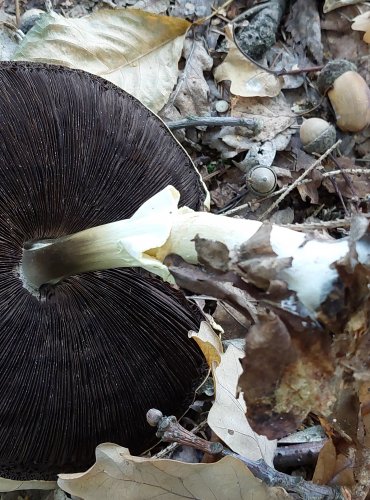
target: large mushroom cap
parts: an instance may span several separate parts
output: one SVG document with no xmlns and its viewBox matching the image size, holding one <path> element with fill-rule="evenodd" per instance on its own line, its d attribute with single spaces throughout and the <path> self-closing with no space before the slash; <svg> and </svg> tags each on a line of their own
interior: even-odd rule
<svg viewBox="0 0 370 500">
<path fill-rule="evenodd" d="M 50 66 L 24 63 L 0 63 L 0 432 L 0 476 L 15 479 L 54 479 L 57 473 L 84 470 L 94 462 L 95 445 L 105 441 L 115 442 L 137 451 L 145 448 L 154 433 L 145 421 L 145 412 L 153 406 L 168 414 L 179 414 L 187 407 L 200 376 L 203 359 L 195 344 L 187 338 L 188 330 L 198 327 L 199 318 L 179 294 L 156 279 L 135 271 L 122 269 L 87 273 L 69 278 L 54 286 L 44 286 L 36 296 L 24 287 L 18 272 L 24 245 L 30 241 L 57 237 L 131 216 L 142 203 L 169 183 L 181 192 L 181 203 L 194 208 L 200 207 L 204 193 L 200 179 L 187 155 L 160 120 L 135 99 L 108 82 L 83 72 Z"/>
</svg>

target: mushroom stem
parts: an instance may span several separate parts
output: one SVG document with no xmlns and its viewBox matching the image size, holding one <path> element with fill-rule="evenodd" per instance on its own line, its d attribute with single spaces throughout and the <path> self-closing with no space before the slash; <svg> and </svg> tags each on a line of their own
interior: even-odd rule
<svg viewBox="0 0 370 500">
<path fill-rule="evenodd" d="M 38 288 L 45 283 L 56 283 L 65 277 L 84 272 L 120 267 L 141 267 L 154 273 L 171 282 L 173 279 L 163 261 L 169 254 L 177 254 L 190 264 L 199 263 L 194 240 L 196 236 L 207 239 L 220 241 L 227 246 L 231 258 L 235 257 L 241 246 L 255 234 L 261 226 L 261 222 L 242 219 L 236 219 L 204 212 L 196 212 L 187 208 L 177 208 L 179 194 L 173 187 L 169 186 L 149 200 L 129 219 L 93 228 L 49 242 L 41 242 L 24 250 L 22 265 L 22 274 L 26 287 Z M 299 299 L 313 313 L 326 297 L 339 275 L 332 264 L 346 255 L 349 249 L 349 239 L 325 241 L 313 239 L 307 241 L 304 233 L 273 225 L 270 238 L 271 245 L 278 258 L 292 257 L 292 266 L 281 271 L 280 277 L 286 281 L 290 289 L 296 291 Z M 361 240 L 357 245 L 357 251 L 362 262 L 369 262 L 369 245 Z"/>
</svg>

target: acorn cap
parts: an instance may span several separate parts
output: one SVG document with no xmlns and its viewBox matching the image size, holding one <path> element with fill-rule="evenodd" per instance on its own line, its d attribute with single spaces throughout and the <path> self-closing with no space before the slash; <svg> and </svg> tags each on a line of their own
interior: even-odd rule
<svg viewBox="0 0 370 500">
<path fill-rule="evenodd" d="M 339 76 L 348 71 L 357 71 L 356 65 L 347 60 L 343 59 L 336 59 L 328 62 L 320 72 L 318 76 L 317 82 L 317 86 L 319 91 L 324 96 L 332 86 L 334 82 Z"/>
<path fill-rule="evenodd" d="M 199 312 L 188 304 L 181 293 L 145 273 L 128 269 L 119 269 L 87 273 L 71 277 L 57 284 L 42 287 L 37 297 L 24 288 L 18 272 L 24 245 L 31 241 L 57 237 L 129 217 L 150 197 L 170 183 L 181 192 L 181 204 L 199 210 L 206 194 L 198 174 L 188 156 L 161 120 L 134 98 L 107 81 L 81 71 L 52 66 L 26 63 L 0 63 L 0 275 L 0 476 L 16 480 L 55 479 L 58 473 L 83 471 L 94 463 L 96 445 L 109 441 L 128 447 L 134 452 L 143 451 L 152 441 L 155 431 L 146 421 L 146 412 L 151 408 L 158 408 L 165 414 L 181 415 L 185 411 L 202 376 L 204 359 L 195 342 L 188 338 L 188 331 L 197 329 L 201 319 Z"/>
</svg>

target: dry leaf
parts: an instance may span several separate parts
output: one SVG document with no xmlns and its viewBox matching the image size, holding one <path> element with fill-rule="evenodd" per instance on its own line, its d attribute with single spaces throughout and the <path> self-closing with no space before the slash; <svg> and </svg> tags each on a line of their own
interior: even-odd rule
<svg viewBox="0 0 370 500">
<path fill-rule="evenodd" d="M 252 63 L 242 54 L 233 41 L 230 31 L 224 30 L 227 36 L 229 51 L 223 63 L 216 68 L 214 75 L 217 83 L 224 80 L 231 80 L 231 85 L 230 90 L 233 94 L 245 97 L 272 97 L 277 96 L 281 91 L 283 80 L 261 69 Z"/>
<path fill-rule="evenodd" d="M 323 12 L 326 13 L 330 12 L 334 10 L 345 6 L 357 4 L 363 2 L 363 0 L 325 0 L 325 3 L 323 8 Z"/>
<path fill-rule="evenodd" d="M 194 339 L 197 343 L 204 355 L 210 368 L 213 369 L 220 364 L 221 359 L 221 355 L 223 351 L 222 343 L 219 337 L 207 322 L 202 321 L 200 327 L 199 332 L 189 331 L 189 337 Z"/>
<path fill-rule="evenodd" d="M 204 72 L 210 71 L 213 65 L 213 61 L 201 40 L 191 39 L 187 39 L 184 43 L 183 55 L 186 60 L 185 68 L 180 75 L 179 80 L 173 95 L 170 100 L 183 117 L 191 115 L 197 116 L 210 115 L 209 88 L 204 76 Z"/>
<path fill-rule="evenodd" d="M 370 43 L 370 11 L 363 13 L 353 19 L 352 29 L 356 31 L 365 31 L 365 33 L 363 39 L 366 43 Z"/>
<path fill-rule="evenodd" d="M 276 448 L 276 441 L 271 441 L 253 431 L 248 422 L 246 416 L 246 406 L 242 394 L 236 397 L 237 384 L 242 371 L 240 360 L 245 354 L 231 344 L 224 355 L 222 355 L 221 363 L 216 369 L 214 373 L 215 389 L 215 401 L 208 415 L 208 424 L 218 437 L 222 439 L 234 452 L 253 460 L 257 460 L 263 458 L 269 465 L 273 466 L 273 459 Z"/>
<path fill-rule="evenodd" d="M 333 477 L 335 472 L 337 455 L 335 447 L 331 439 L 324 444 L 324 445 L 319 454 L 317 462 L 312 480 L 315 484 L 328 484 Z"/>
<path fill-rule="evenodd" d="M 100 76 L 114 83 L 136 97 L 154 112 L 158 111 L 166 103 L 176 81 L 178 73 L 178 61 L 181 55 L 185 35 L 190 25 L 186 20 L 157 15 L 135 9 L 102 9 L 89 16 L 78 19 L 70 19 L 52 12 L 43 15 L 31 31 L 26 35 L 14 57 L 14 60 L 24 60 L 54 64 L 81 69 Z"/>
<path fill-rule="evenodd" d="M 245 98 L 239 97 L 234 99 L 232 105 L 231 116 L 238 117 L 256 119 L 261 125 L 260 132 L 253 137 L 253 143 L 264 143 L 267 141 L 272 141 L 274 148 L 278 151 L 284 150 L 287 146 L 290 140 L 292 133 L 290 127 L 296 123 L 296 118 L 291 111 L 288 103 L 282 94 L 274 98 L 263 98 L 259 97 L 253 98 Z M 239 127 L 235 127 L 227 134 L 223 134 L 222 139 L 227 145 L 234 147 L 240 151 L 250 149 L 251 145 L 251 139 L 249 138 L 246 130 Z M 225 130 L 230 128 L 224 127 Z M 246 139 L 246 144 L 243 146 Z"/>
<path fill-rule="evenodd" d="M 286 492 L 279 488 L 269 488 L 252 474 L 242 462 L 232 457 L 226 457 L 215 463 L 209 464 L 191 464 L 165 459 L 153 459 L 131 456 L 127 449 L 111 443 L 105 443 L 98 446 L 96 450 L 96 462 L 87 472 L 75 474 L 63 474 L 59 476 L 58 484 L 63 490 L 84 500 L 150 500 L 157 498 L 164 500 L 188 499 L 217 500 L 267 500 L 273 498 L 288 498 Z"/>
<path fill-rule="evenodd" d="M 139 0 L 131 7 L 134 9 L 139 9 L 156 14 L 164 13 L 169 8 L 170 4 L 170 0 Z"/>
<path fill-rule="evenodd" d="M 323 55 L 323 49 L 321 41 L 321 34 L 320 17 L 316 0 L 297 0 L 289 11 L 289 16 L 286 25 L 286 29 L 291 33 L 294 44 L 294 53 L 304 53 L 307 49 L 318 63 L 322 63 Z"/>
</svg>

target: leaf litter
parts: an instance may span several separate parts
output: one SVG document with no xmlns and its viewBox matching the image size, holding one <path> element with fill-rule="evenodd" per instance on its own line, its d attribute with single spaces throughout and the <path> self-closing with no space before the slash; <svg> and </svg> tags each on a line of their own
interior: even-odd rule
<svg viewBox="0 0 370 500">
<path fill-rule="evenodd" d="M 234 43 L 256 13 L 263 19 L 263 9 L 286 8 L 285 2 L 270 0 L 265 7 L 257 2 L 237 2 L 132 0 L 112 3 L 112 9 L 100 8 L 93 2 L 82 2 L 78 13 L 74 1 L 55 2 L 55 10 L 44 14 L 24 37 L 17 34 L 13 6 L 1 11 L 5 20 L 0 39 L 1 59 L 40 61 L 83 69 L 109 80 L 135 96 L 166 121 L 206 116 L 256 119 L 258 126 L 254 132 L 244 126 L 184 127 L 177 134 L 199 168 L 214 201 L 211 210 L 222 212 L 236 210 L 236 216 L 257 219 L 272 205 L 275 196 L 260 197 L 246 188 L 244 177 L 257 157 L 265 167 L 275 169 L 280 190 L 291 186 L 318 157 L 304 152 L 297 132 L 303 116 L 318 116 L 335 122 L 330 105 L 316 90 L 317 71 L 305 70 L 340 56 L 357 62 L 361 75 L 370 82 L 368 50 L 370 27 L 370 7 L 351 0 L 326 0 L 324 5 L 296 0 L 273 34 L 275 41 L 256 64 Z M 202 297 L 204 310 L 231 315 L 245 352 L 231 345 L 226 350 L 208 323 L 202 324 L 200 332 L 190 333 L 203 351 L 209 365 L 214 386 L 213 401 L 200 390 L 198 398 L 189 414 L 209 427 L 203 437 L 217 439 L 238 455 L 273 466 L 279 447 L 276 439 L 320 423 L 329 438 L 321 449 L 315 466 L 304 466 L 299 454 L 295 468 L 283 472 L 298 474 L 311 484 L 337 486 L 338 498 L 365 498 L 370 491 L 369 332 L 368 273 L 353 253 L 335 265 L 344 283 L 342 290 L 339 284 L 321 307 L 314 321 L 302 310 L 294 315 L 288 306 L 297 300 L 279 275 L 290 263 L 285 261 L 277 265 L 269 241 L 269 229 L 256 239 L 253 250 L 245 248 L 235 261 L 225 261 L 222 271 L 209 242 L 203 242 L 203 254 L 210 254 L 201 271 L 178 262 L 178 272 L 188 279 L 186 289 Z M 87 499 L 156 498 L 261 498 L 288 498 L 288 494 L 281 488 L 266 485 L 239 460 L 228 456 L 211 463 L 185 463 L 175 460 L 131 456 L 127 449 L 107 442 L 98 446 L 95 465 L 85 473 L 60 476 L 59 487 L 72 494 Z M 339 152 L 327 158 L 273 210 L 271 220 L 308 229 L 307 240 L 316 230 L 324 240 L 349 235 L 349 215 L 368 214 L 370 143 L 367 129 L 355 134 L 337 133 L 342 141 Z M 221 336 L 226 339 L 234 337 L 229 325 Z M 276 305 L 283 296 L 286 308 Z"/>
</svg>

